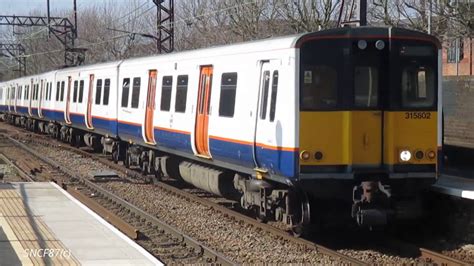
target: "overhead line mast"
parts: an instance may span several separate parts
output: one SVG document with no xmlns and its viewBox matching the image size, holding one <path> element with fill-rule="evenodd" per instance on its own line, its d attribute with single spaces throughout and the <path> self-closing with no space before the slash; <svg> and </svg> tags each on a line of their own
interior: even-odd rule
<svg viewBox="0 0 474 266">
<path fill-rule="evenodd" d="M 85 51 L 88 49 L 76 48 L 75 45 L 75 40 L 77 37 L 77 31 L 76 0 L 74 0 L 74 17 L 75 25 L 68 18 L 58 17 L 50 17 L 50 11 L 49 0 L 47 0 L 47 16 L 26 16 L 4 15 L 0 15 L 0 25 L 29 27 L 38 26 L 47 27 L 48 31 L 48 37 L 52 33 L 61 43 L 64 47 L 64 60 L 65 66 L 74 66 L 83 64 L 85 57 Z"/>
<path fill-rule="evenodd" d="M 157 7 L 157 47 L 158 53 L 170 53 L 174 51 L 174 0 L 152 0 Z"/>
</svg>

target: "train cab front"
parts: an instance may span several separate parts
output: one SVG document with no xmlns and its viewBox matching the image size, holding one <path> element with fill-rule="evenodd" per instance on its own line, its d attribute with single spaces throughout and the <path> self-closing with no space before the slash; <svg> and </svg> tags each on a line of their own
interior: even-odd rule
<svg viewBox="0 0 474 266">
<path fill-rule="evenodd" d="M 439 42 L 429 35 L 404 29 L 387 28 L 359 27 L 336 29 L 304 36 L 298 41 L 300 65 L 299 74 L 300 103 L 299 126 L 299 159 L 301 187 L 316 201 L 334 199 L 349 202 L 351 207 L 343 210 L 362 226 L 386 225 L 394 220 L 409 220 L 419 218 L 421 214 L 420 196 L 422 191 L 436 181 L 438 149 L 440 141 L 438 112 L 440 75 L 440 53 Z"/>
</svg>

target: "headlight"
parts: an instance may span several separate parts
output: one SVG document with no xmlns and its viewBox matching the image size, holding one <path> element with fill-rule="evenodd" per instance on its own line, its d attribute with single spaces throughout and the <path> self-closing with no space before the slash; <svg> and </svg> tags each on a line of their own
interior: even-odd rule
<svg viewBox="0 0 474 266">
<path fill-rule="evenodd" d="M 300 159 L 304 160 L 308 160 L 309 159 L 311 155 L 308 151 L 305 150 L 301 152 L 300 155 Z"/>
<path fill-rule="evenodd" d="M 426 154 L 428 154 L 428 158 L 432 160 L 435 159 L 436 155 L 437 154 L 433 151 L 431 150 Z"/>
<path fill-rule="evenodd" d="M 410 160 L 412 156 L 411 152 L 407 150 L 402 150 L 399 155 L 400 160 L 404 162 L 406 162 Z"/>
</svg>

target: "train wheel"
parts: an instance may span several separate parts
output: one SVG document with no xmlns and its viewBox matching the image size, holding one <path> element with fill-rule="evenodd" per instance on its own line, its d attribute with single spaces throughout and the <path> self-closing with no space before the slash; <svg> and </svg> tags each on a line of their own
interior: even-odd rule
<svg viewBox="0 0 474 266">
<path fill-rule="evenodd" d="M 305 234 L 310 224 L 310 219 L 311 215 L 310 210 L 310 205 L 308 197 L 306 193 L 300 190 L 298 190 L 293 194 L 296 201 L 294 205 L 295 209 L 293 216 L 292 226 L 291 229 L 292 234 L 296 237 L 300 237 Z"/>
</svg>

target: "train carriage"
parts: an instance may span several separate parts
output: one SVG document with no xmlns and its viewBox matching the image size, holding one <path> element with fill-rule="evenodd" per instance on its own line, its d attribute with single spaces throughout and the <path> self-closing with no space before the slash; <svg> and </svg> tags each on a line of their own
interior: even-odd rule
<svg viewBox="0 0 474 266">
<path fill-rule="evenodd" d="M 105 153 L 111 153 L 115 161 L 123 160 L 127 167 L 139 166 L 145 174 L 167 174 L 179 177 L 207 191 L 239 200 L 243 208 L 254 210 L 260 218 L 285 221 L 298 235 L 308 224 L 341 221 L 349 217 L 362 226 L 382 226 L 397 220 L 417 219 L 421 216 L 420 193 L 436 180 L 441 136 L 439 111 L 441 104 L 440 43 L 433 37 L 423 33 L 396 28 L 362 27 L 354 28 L 347 27 L 311 33 L 205 49 L 74 68 L 58 71 L 53 82 L 60 91 L 56 95 L 55 109 L 64 111 L 64 116 L 55 119 L 65 133 L 62 139 L 92 146 L 100 145 Z M 8 82 L 1 87 L 11 89 Z"/>
</svg>

